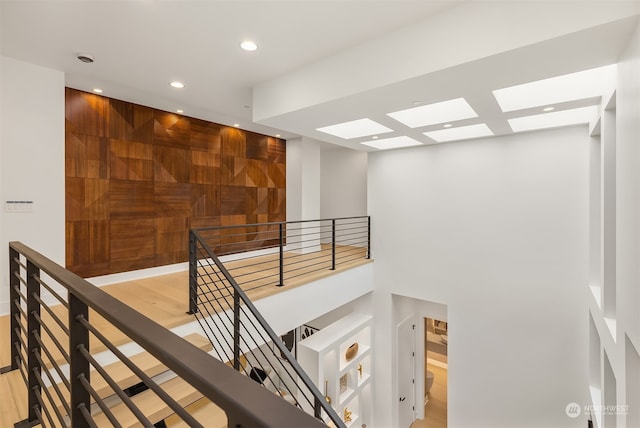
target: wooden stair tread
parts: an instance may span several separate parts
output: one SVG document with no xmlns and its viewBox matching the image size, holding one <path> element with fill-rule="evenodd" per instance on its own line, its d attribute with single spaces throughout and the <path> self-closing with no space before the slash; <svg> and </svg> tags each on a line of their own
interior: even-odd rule
<svg viewBox="0 0 640 428">
<path fill-rule="evenodd" d="M 131 397 L 131 400 L 149 420 L 153 424 L 157 423 L 169 417 L 175 412 L 151 390 L 147 390 Z M 181 406 L 185 407 L 193 403 L 203 397 L 201 393 L 183 379 L 178 377 L 173 378 L 160 384 L 161 388 Z M 143 427 L 142 423 L 138 420 L 124 403 L 119 403 L 110 407 L 112 413 L 123 427 Z M 112 425 L 104 413 L 98 412 L 93 415 L 94 421 L 99 427 Z"/>
<path fill-rule="evenodd" d="M 226 414 L 222 409 L 205 397 L 186 407 L 186 410 L 197 420 L 204 426 L 208 428 L 227 428 L 227 418 Z M 165 420 L 168 428 L 189 428 L 189 425 L 179 417 L 174 415 Z"/>
<path fill-rule="evenodd" d="M 140 383 L 140 379 L 121 361 L 117 361 L 103 367 L 120 387 L 123 390 Z M 160 362 L 148 352 L 144 351 L 129 357 L 130 360 L 146 374 L 150 377 L 154 377 L 168 370 L 166 366 Z M 114 394 L 113 390 L 102 376 L 92 368 L 91 373 L 91 384 L 100 397 L 104 398 Z M 198 333 L 193 333 L 183 337 L 188 342 L 207 352 L 211 350 L 212 346 L 209 340 L 205 337 Z M 55 400 L 58 407 L 64 415 L 66 412 L 53 387 L 48 387 Z M 68 391 L 64 384 L 57 384 L 68 403 L 69 398 Z"/>
<path fill-rule="evenodd" d="M 115 382 L 123 389 L 130 387 L 139 383 L 139 379 L 121 360 L 104 367 Z M 153 377 L 168 370 L 167 368 L 148 352 L 141 352 L 130 357 L 130 360 L 146 374 L 150 377 Z M 101 397 L 112 395 L 113 391 L 106 381 L 99 374 L 92 371 L 92 385 Z M 213 347 L 208 339 L 200 334 L 195 333 L 182 337 L 187 341 L 208 353 Z"/>
</svg>

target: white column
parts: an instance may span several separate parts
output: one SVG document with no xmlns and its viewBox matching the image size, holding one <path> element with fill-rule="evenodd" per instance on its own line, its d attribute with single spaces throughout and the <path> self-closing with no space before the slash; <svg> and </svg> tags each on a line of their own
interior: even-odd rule
<svg viewBox="0 0 640 428">
<path fill-rule="evenodd" d="M 287 200 L 286 204 L 287 212 L 287 221 L 310 220 L 320 219 L 320 185 L 321 179 L 320 156 L 320 142 L 302 136 L 301 138 L 287 140 Z M 318 251 L 320 243 L 319 225 L 315 223 L 304 223 L 305 243 L 301 245 L 299 236 L 301 232 L 298 225 L 288 225 L 287 230 L 287 250 L 297 250 L 303 253 Z"/>
</svg>

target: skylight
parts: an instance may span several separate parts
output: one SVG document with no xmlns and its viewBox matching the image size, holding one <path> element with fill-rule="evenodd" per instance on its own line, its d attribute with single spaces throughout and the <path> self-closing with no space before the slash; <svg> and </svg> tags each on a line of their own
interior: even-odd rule
<svg viewBox="0 0 640 428">
<path fill-rule="evenodd" d="M 601 67 L 551 78 L 496 90 L 492 91 L 503 112 L 507 112 L 524 109 L 601 96 L 612 90 L 615 83 L 616 71 L 616 64 Z"/>
<path fill-rule="evenodd" d="M 480 124 L 450 128 L 427 132 L 422 133 L 432 139 L 438 142 L 445 142 L 462 140 L 482 137 L 494 135 L 487 125 L 483 123 Z"/>
<path fill-rule="evenodd" d="M 393 112 L 387 115 L 409 127 L 414 128 L 426 126 L 459 120 L 477 117 L 477 114 L 464 98 L 459 98 L 445 101 Z"/>
<path fill-rule="evenodd" d="M 597 105 L 579 108 L 529 116 L 510 119 L 508 120 L 509 124 L 514 132 L 520 132 L 541 129 L 582 124 L 588 123 L 596 118 L 598 113 Z"/>
<path fill-rule="evenodd" d="M 366 118 L 342 123 L 319 128 L 315 130 L 322 132 L 345 139 L 350 139 L 384 133 L 393 132 L 393 130 L 370 119 Z"/>
<path fill-rule="evenodd" d="M 422 145 L 422 143 L 414 139 L 407 136 L 399 136 L 390 138 L 373 140 L 361 143 L 361 144 L 381 150 L 391 149 L 414 146 Z"/>
</svg>

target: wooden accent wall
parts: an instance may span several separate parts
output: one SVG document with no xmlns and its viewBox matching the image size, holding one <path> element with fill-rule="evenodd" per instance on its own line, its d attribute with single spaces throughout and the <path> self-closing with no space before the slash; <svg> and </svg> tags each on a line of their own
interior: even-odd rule
<svg viewBox="0 0 640 428">
<path fill-rule="evenodd" d="M 66 127 L 66 267 L 83 277 L 102 275 L 187 261 L 188 253 L 188 229 L 194 227 L 285 221 L 285 144 L 284 140 L 67 88 L 65 117 Z"/>
</svg>

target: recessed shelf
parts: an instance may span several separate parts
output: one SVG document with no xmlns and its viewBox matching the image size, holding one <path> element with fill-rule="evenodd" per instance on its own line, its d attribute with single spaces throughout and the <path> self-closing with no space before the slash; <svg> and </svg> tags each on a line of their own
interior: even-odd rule
<svg viewBox="0 0 640 428">
<path fill-rule="evenodd" d="M 363 373 L 362 378 L 359 378 L 358 381 L 358 386 L 361 387 L 365 386 L 371 378 L 371 376 L 367 373 Z"/>
<path fill-rule="evenodd" d="M 372 410 L 371 396 L 373 353 L 371 346 L 372 340 L 372 316 L 363 314 L 353 313 L 337 321 L 298 343 L 298 359 L 301 365 L 323 393 L 332 399 L 331 405 L 347 427 L 360 427 L 364 423 L 370 422 Z M 358 343 L 358 351 L 348 362 L 346 359 L 346 350 L 355 343 Z M 344 412 L 345 408 L 352 412 L 350 422 L 344 421 Z M 314 409 L 304 409 L 308 411 Z"/>
<path fill-rule="evenodd" d="M 355 426 L 359 426 L 357 425 L 359 422 L 359 416 L 354 414 L 352 414 L 351 417 L 351 421 L 349 422 L 345 422 L 345 425 L 348 427 Z"/>
<path fill-rule="evenodd" d="M 355 393 L 355 390 L 351 388 L 347 388 L 347 390 L 346 391 L 341 393 L 339 399 L 340 404 L 342 404 L 346 402 L 352 398 L 354 393 Z"/>
<path fill-rule="evenodd" d="M 344 360 L 344 356 L 342 362 L 341 360 L 339 375 L 342 375 L 352 369 L 357 368 L 357 364 L 361 362 L 368 355 L 370 351 L 370 346 L 360 346 L 358 353 L 352 360 L 348 361 Z"/>
</svg>

